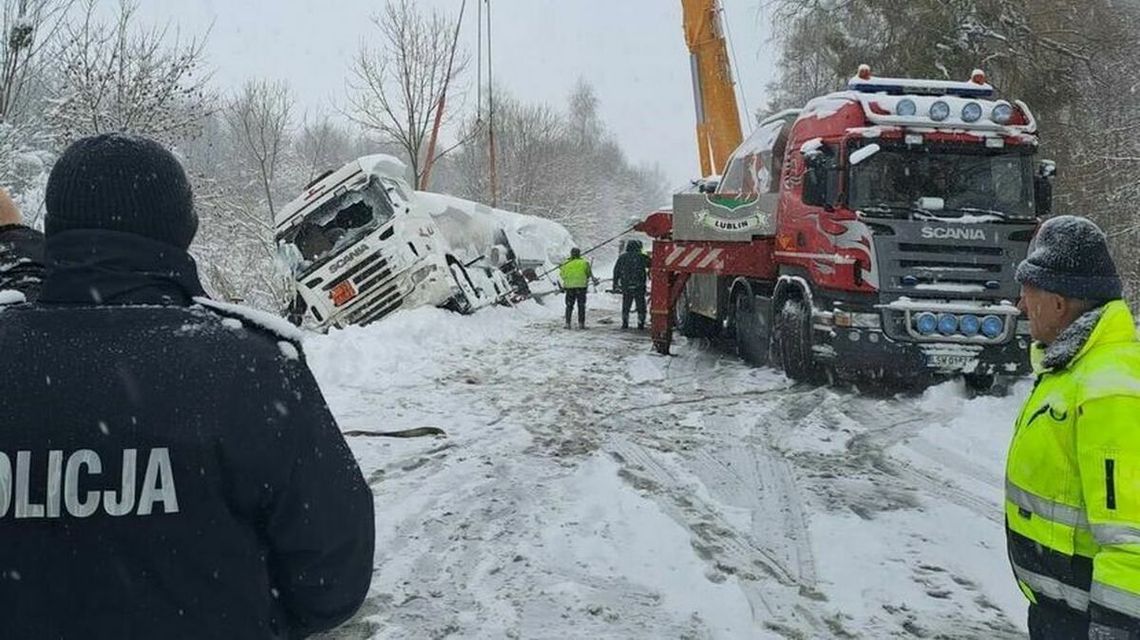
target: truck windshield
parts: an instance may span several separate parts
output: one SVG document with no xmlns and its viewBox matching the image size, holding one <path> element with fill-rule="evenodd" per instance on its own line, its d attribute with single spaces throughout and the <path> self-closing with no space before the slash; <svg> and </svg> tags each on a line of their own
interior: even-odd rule
<svg viewBox="0 0 1140 640">
<path fill-rule="evenodd" d="M 279 244 L 294 247 L 282 253 L 292 257 L 290 265 L 295 274 L 306 275 L 392 219 L 393 208 L 382 185 L 373 177 L 365 186 L 336 196 L 305 217 L 302 222 L 279 237 Z"/>
<path fill-rule="evenodd" d="M 848 183 L 848 204 L 851 208 L 878 215 L 908 215 L 925 210 L 939 216 L 954 217 L 991 215 L 1002 218 L 1032 218 L 1035 214 L 1032 156 L 1024 151 L 999 151 L 930 146 L 912 148 L 887 146 L 879 142 L 883 148 L 850 168 Z M 930 203 L 941 201 L 937 210 L 930 210 Z"/>
</svg>

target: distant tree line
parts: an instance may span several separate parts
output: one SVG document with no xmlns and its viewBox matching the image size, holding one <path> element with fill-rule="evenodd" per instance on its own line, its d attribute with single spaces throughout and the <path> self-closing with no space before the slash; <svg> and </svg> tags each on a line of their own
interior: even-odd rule
<svg viewBox="0 0 1140 640">
<path fill-rule="evenodd" d="M 432 158 L 430 189 L 489 203 L 488 104 L 466 105 L 468 54 L 460 47 L 453 52 L 455 19 L 437 12 L 424 13 L 410 0 L 390 0 L 373 21 L 377 33 L 345 70 L 347 91 L 343 106 L 330 113 L 302 113 L 287 80 L 251 79 L 239 88 L 223 91 L 214 85 L 204 53 L 208 32 L 186 39 L 174 25 L 143 25 L 132 0 L 111 3 L 94 0 L 0 0 L 0 185 L 13 192 L 32 225 L 42 224 L 43 190 L 53 161 L 67 144 L 83 136 L 110 131 L 126 131 L 154 137 L 171 146 L 182 159 L 192 179 L 201 225 L 193 250 L 209 289 L 218 297 L 279 311 L 290 295 L 290 282 L 276 263 L 272 216 L 319 174 L 365 154 L 388 153 L 401 158 L 409 167 L 408 181 L 418 185 L 428 163 L 428 139 L 445 86 L 447 93 L 442 135 Z M 521 102 L 496 86 L 495 123 L 499 207 L 560 221 L 585 245 L 622 230 L 631 216 L 643 214 L 665 201 L 664 181 L 657 169 L 632 167 L 599 117 L 597 100 L 589 84 L 581 80 L 571 91 L 565 109 Z"/>
<path fill-rule="evenodd" d="M 780 75 L 770 88 L 770 110 L 802 105 L 808 98 L 840 88 L 861 63 L 868 63 L 881 75 L 966 79 L 973 68 L 980 66 L 1003 95 L 1027 101 L 1038 120 L 1042 139 L 1041 157 L 1057 160 L 1059 170 L 1054 212 L 1089 215 L 1110 235 L 1119 265 L 1126 273 L 1132 301 L 1140 300 L 1140 134 L 1140 8 L 1138 0 L 918 0 L 773 0 L 781 49 Z"/>
</svg>

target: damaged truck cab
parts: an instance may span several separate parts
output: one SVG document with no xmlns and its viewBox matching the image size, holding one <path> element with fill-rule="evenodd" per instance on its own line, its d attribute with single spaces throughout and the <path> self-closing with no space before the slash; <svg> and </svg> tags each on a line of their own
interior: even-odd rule
<svg viewBox="0 0 1140 640">
<path fill-rule="evenodd" d="M 966 83 L 873 77 L 865 65 L 844 91 L 813 99 L 802 109 L 769 117 L 733 154 L 714 190 L 676 195 L 670 226 L 657 221 L 654 257 L 653 338 L 659 351 L 668 352 L 673 326 L 690 335 L 732 330 L 741 355 L 755 364 L 772 360 L 795 379 L 811 379 L 826 371 L 873 377 L 913 377 L 963 374 L 982 387 L 996 375 L 1028 371 L 1028 331 L 1015 306 L 1019 293 L 1013 270 L 1025 256 L 1039 218 L 1050 211 L 1052 163 L 1036 161 L 1036 122 L 1025 103 L 1000 100 L 979 70 Z"/>
<path fill-rule="evenodd" d="M 475 293 L 463 265 L 457 265 L 434 219 L 414 205 L 415 193 L 403 178 L 404 164 L 388 155 L 365 156 L 317 179 L 301 195 L 278 211 L 275 221 L 278 250 L 296 282 L 296 297 L 290 311 L 291 319 L 321 328 L 338 327 L 375 322 L 401 307 L 467 305 Z"/>
</svg>

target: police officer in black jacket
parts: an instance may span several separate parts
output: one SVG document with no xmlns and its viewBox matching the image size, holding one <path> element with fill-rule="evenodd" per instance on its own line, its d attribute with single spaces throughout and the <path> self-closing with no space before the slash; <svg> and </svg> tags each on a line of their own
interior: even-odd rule
<svg viewBox="0 0 1140 640">
<path fill-rule="evenodd" d="M 179 162 L 156 142 L 116 133 L 80 140 L 67 149 L 52 170 L 46 192 L 47 275 L 38 303 L 0 306 L 0 629 L 0 639 L 112 639 L 301 638 L 344 622 L 358 609 L 368 589 L 373 569 L 374 524 L 372 495 L 288 329 L 260 326 L 243 312 L 206 301 L 188 248 L 197 228 L 190 188 Z"/>
<path fill-rule="evenodd" d="M 17 291 L 30 301 L 34 300 L 38 293 L 44 270 L 43 259 L 43 234 L 24 225 L 20 212 L 6 191 L 0 187 L 0 291 Z"/>
</svg>

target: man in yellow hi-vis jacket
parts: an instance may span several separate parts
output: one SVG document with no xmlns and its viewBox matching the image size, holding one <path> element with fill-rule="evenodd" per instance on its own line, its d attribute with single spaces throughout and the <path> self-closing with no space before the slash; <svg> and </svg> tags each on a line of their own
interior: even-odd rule
<svg viewBox="0 0 1140 640">
<path fill-rule="evenodd" d="M 1140 640 L 1140 343 L 1132 315 L 1121 297 L 1121 282 L 1108 251 L 1104 233 L 1084 217 L 1062 216 L 1044 222 L 1026 260 L 1018 266 L 1017 279 L 1022 285 L 1021 309 L 1028 317 L 1034 344 L 1031 354 L 1037 381 L 1017 421 L 1007 461 L 1005 515 L 1009 556 L 1019 586 L 1030 602 L 1028 622 L 1031 639 Z"/>
<path fill-rule="evenodd" d="M 597 286 L 598 280 L 593 275 L 590 263 L 582 257 L 579 249 L 575 247 L 571 251 L 570 259 L 560 266 L 560 275 L 566 298 L 565 327 L 569 330 L 575 304 L 577 304 L 578 312 L 578 328 L 585 328 L 585 308 L 587 296 L 587 286 L 591 281 Z"/>
</svg>

